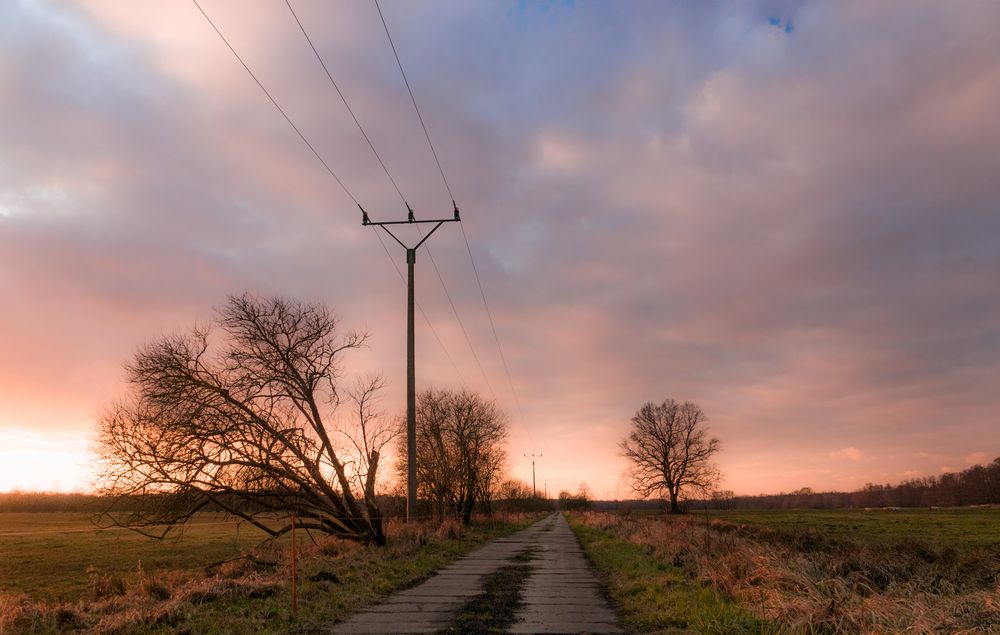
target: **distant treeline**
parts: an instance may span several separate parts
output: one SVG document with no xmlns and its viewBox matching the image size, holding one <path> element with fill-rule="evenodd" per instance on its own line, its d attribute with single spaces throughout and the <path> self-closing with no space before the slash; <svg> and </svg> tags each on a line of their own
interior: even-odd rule
<svg viewBox="0 0 1000 635">
<path fill-rule="evenodd" d="M 78 493 L 23 492 L 16 491 L 8 493 L 0 493 L 0 513 L 9 512 L 75 512 L 99 514 L 108 511 L 111 505 L 111 499 L 91 494 Z M 533 498 L 495 500 L 486 505 L 480 505 L 477 511 L 488 513 L 492 511 L 515 512 L 530 512 L 552 510 L 555 501 Z M 113 509 L 117 512 L 137 511 L 158 504 L 156 497 L 137 497 L 131 499 L 125 498 L 115 499 Z M 387 517 L 405 516 L 405 499 L 400 496 L 381 495 L 376 498 Z M 206 507 L 203 511 L 218 512 L 220 508 Z M 420 514 L 430 516 L 429 508 L 420 510 Z"/>
<path fill-rule="evenodd" d="M 976 465 L 960 472 L 910 479 L 897 484 L 866 484 L 862 489 L 852 492 L 815 492 L 806 487 L 793 492 L 770 495 L 744 496 L 732 496 L 724 492 L 718 494 L 709 501 L 695 501 L 691 507 L 703 508 L 706 504 L 710 507 L 730 509 L 853 508 L 960 506 L 991 504 L 1000 504 L 1000 457 L 987 465 Z"/>
<path fill-rule="evenodd" d="M 15 491 L 8 493 L 0 493 L 0 512 L 91 512 L 96 513 L 104 510 L 107 505 L 106 501 L 98 496 L 81 493 L 48 493 Z"/>
<path fill-rule="evenodd" d="M 967 505 L 1000 504 L 1000 456 L 988 465 L 976 465 L 960 472 L 910 479 L 896 485 L 868 484 L 855 492 L 815 492 L 809 488 L 771 495 L 735 496 L 730 492 L 717 492 L 712 499 L 687 501 L 688 509 L 756 509 L 902 507 L 963 506 Z M 99 513 L 108 510 L 108 499 L 84 493 L 58 493 L 13 492 L 0 494 L 0 512 L 78 512 Z M 590 501 L 585 498 L 586 505 L 602 511 L 650 511 L 662 509 L 662 502 L 653 500 L 606 501 Z M 489 508 L 498 511 L 539 511 L 552 508 L 555 502 L 538 498 L 493 500 Z M 384 505 L 387 516 L 402 516 L 406 511 L 403 497 L 379 496 L 380 504 Z M 130 511 L 150 503 L 148 499 L 137 498 L 133 501 L 117 500 L 116 511 Z M 564 509 L 575 508 L 576 498 L 568 494 L 560 497 L 559 506 Z"/>
</svg>

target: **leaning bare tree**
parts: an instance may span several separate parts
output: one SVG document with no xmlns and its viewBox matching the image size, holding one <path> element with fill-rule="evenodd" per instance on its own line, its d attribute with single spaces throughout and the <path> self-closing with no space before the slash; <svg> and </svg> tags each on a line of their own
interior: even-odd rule
<svg viewBox="0 0 1000 635">
<path fill-rule="evenodd" d="M 506 418 L 496 404 L 468 391 L 454 392 L 439 390 L 428 390 L 418 395 L 416 409 L 418 497 L 432 502 L 439 517 L 448 514 L 456 514 L 462 518 L 463 523 L 468 524 L 477 504 L 489 504 L 503 473 L 506 456 L 503 446 L 507 436 Z M 405 451 L 401 451 L 397 472 L 405 479 Z"/>
<path fill-rule="evenodd" d="M 707 491 L 718 478 L 718 471 L 711 461 L 712 456 L 721 448 L 718 438 L 708 438 L 705 426 L 706 417 L 698 406 L 689 402 L 679 403 L 670 398 L 658 405 L 649 401 L 640 408 L 632 419 L 632 431 L 620 444 L 621 453 L 629 462 L 628 474 L 632 488 L 643 498 L 656 494 L 669 502 L 669 513 L 680 513 L 679 500 L 685 490 L 696 489 Z"/>
<path fill-rule="evenodd" d="M 335 449 L 333 415 L 340 401 L 337 384 L 342 353 L 363 346 L 368 336 L 360 331 L 338 335 L 336 317 L 322 306 L 248 295 L 233 297 L 218 311 L 214 327 L 196 327 L 184 334 L 163 337 L 142 347 L 126 366 L 132 394 L 110 408 L 100 419 L 96 446 L 102 466 L 102 492 L 114 501 L 105 519 L 160 538 L 173 527 L 188 521 L 200 510 L 217 509 L 242 518 L 274 537 L 290 530 L 289 518 L 294 514 L 302 527 L 358 541 L 385 544 L 381 515 L 374 496 L 379 454 L 388 437 L 369 434 L 376 429 L 366 405 L 380 386 L 379 380 L 360 385 L 352 394 L 361 414 L 357 447 L 363 456 L 349 457 Z"/>
</svg>

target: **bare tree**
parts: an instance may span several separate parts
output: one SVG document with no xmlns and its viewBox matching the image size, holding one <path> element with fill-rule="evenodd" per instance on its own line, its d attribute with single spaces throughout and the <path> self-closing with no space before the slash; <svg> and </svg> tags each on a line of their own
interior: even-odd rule
<svg viewBox="0 0 1000 635">
<path fill-rule="evenodd" d="M 592 493 L 589 486 L 585 482 L 580 484 L 577 493 L 574 494 L 564 490 L 560 492 L 558 498 L 559 504 L 559 508 L 563 510 L 573 510 L 584 511 L 592 508 Z"/>
<path fill-rule="evenodd" d="M 506 418 L 493 402 L 489 402 L 468 391 L 457 392 L 429 390 L 418 395 L 416 412 L 418 496 L 432 502 L 439 517 L 448 514 L 460 515 L 464 523 L 469 523 L 477 502 L 488 506 L 503 474 L 506 458 L 503 443 L 507 436 Z M 397 471 L 402 476 L 406 473 L 405 451 L 401 451 Z"/>
<path fill-rule="evenodd" d="M 505 501 L 523 506 L 525 506 L 535 498 L 531 485 L 518 479 L 513 478 L 509 478 L 502 481 L 498 486 L 495 496 L 496 500 Z"/>
<path fill-rule="evenodd" d="M 376 486 L 382 451 L 401 431 L 399 423 L 386 415 L 379 407 L 381 391 L 385 386 L 384 377 L 379 373 L 367 375 L 356 380 L 354 386 L 347 392 L 347 396 L 353 407 L 351 417 L 338 432 L 345 440 L 349 447 L 348 454 L 356 458 L 357 462 L 352 470 L 356 486 L 363 494 L 366 505 L 372 515 L 381 518 L 381 513 L 375 502 Z"/>
<path fill-rule="evenodd" d="M 215 327 L 223 333 L 217 346 L 210 327 L 196 327 L 184 334 L 163 337 L 141 348 L 126 368 L 132 395 L 109 408 L 101 418 L 95 446 L 102 465 L 102 492 L 115 501 L 104 518 L 158 538 L 204 509 L 220 509 L 249 521 L 273 537 L 290 530 L 289 517 L 297 514 L 300 527 L 361 541 L 385 544 L 381 516 L 373 496 L 379 451 L 387 440 L 374 424 L 369 404 L 382 383 L 373 380 L 353 392 L 362 419 L 353 437 L 359 456 L 351 458 L 334 449 L 332 417 L 341 400 L 337 387 L 342 353 L 365 345 L 368 335 L 362 332 L 337 333 L 337 318 L 323 306 L 248 295 L 233 298 L 216 314 Z M 121 506 L 141 510 L 119 514 Z"/>
<path fill-rule="evenodd" d="M 690 402 L 678 403 L 671 398 L 658 405 L 648 402 L 640 408 L 632 419 L 632 431 L 620 444 L 621 453 L 630 462 L 628 475 L 632 488 L 643 498 L 656 494 L 669 502 L 669 512 L 680 513 L 679 499 L 686 489 L 708 490 L 718 480 L 719 474 L 710 458 L 721 448 L 718 438 L 708 438 L 704 424 L 707 418 L 698 406 Z"/>
</svg>

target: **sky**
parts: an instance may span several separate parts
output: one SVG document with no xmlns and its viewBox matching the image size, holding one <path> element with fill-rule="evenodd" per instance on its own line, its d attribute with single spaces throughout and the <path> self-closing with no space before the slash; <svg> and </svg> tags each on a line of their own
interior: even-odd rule
<svg viewBox="0 0 1000 635">
<path fill-rule="evenodd" d="M 459 227 L 444 225 L 417 257 L 416 296 L 434 331 L 417 315 L 417 388 L 469 388 L 497 401 L 510 416 L 509 462 L 513 475 L 530 482 L 533 452 L 540 491 L 574 490 L 584 481 L 601 499 L 629 496 L 617 447 L 642 403 L 670 398 L 700 404 L 724 450 L 717 456 L 726 488 L 742 494 L 851 488 L 956 470 L 1000 456 L 1000 42 L 1000 4 L 993 2 L 484 2 L 383 0 L 382 10 L 457 203 L 509 371 L 508 381 Z M 351 201 L 262 93 L 191 2 L 13 0 L 0 7 L 0 489 L 82 490 L 92 481 L 89 445 L 101 409 L 127 392 L 122 365 L 143 343 L 209 319 L 229 295 L 249 292 L 327 303 L 348 327 L 371 331 L 371 345 L 345 359 L 348 375 L 380 369 L 388 378 L 385 409 L 400 412 L 405 404 L 405 289 L 392 265 L 405 266 L 403 251 L 389 242 L 390 258 Z M 284 3 L 202 0 L 203 8 L 374 220 L 402 219 L 406 210 L 328 81 Z M 374 3 L 295 0 L 291 3 L 418 218 L 448 216 L 452 206 L 404 86 Z M 435 272 L 435 264 L 469 336 L 467 341 Z"/>
</svg>

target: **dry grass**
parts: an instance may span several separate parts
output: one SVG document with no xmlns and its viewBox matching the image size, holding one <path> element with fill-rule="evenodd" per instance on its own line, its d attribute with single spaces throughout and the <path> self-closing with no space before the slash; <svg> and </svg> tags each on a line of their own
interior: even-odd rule
<svg viewBox="0 0 1000 635">
<path fill-rule="evenodd" d="M 0 594 L 0 633 L 46 633 L 80 631 L 112 634 L 136 632 L 142 627 L 168 626 L 177 622 L 184 611 L 201 604 L 244 598 L 260 598 L 274 595 L 285 582 L 281 576 L 257 572 L 235 573 L 231 570 L 214 576 L 201 578 L 181 572 L 158 576 L 156 580 L 148 579 L 141 571 L 127 580 L 91 570 L 91 596 L 72 603 L 45 601 L 36 602 L 24 594 Z"/>
<path fill-rule="evenodd" d="M 90 568 L 87 594 L 75 601 L 36 600 L 23 593 L 0 593 L 0 634 L 85 632 L 108 634 L 192 632 L 312 632 L 322 624 L 330 624 L 398 588 L 414 584 L 479 543 L 528 524 L 529 517 L 516 516 L 468 528 L 452 521 L 408 525 L 394 521 L 387 525 L 388 546 L 381 548 L 316 535 L 315 542 L 301 533 L 298 540 L 299 614 L 293 617 L 290 611 L 290 552 L 285 546 L 263 545 L 245 552 L 246 556 L 211 568 L 210 573 L 200 570 L 157 571 L 152 576 L 139 567 L 132 574 L 123 576 Z"/>
<path fill-rule="evenodd" d="M 971 545 L 961 550 L 953 545 L 939 546 L 930 540 L 870 541 L 861 536 L 832 538 L 817 532 L 792 532 L 740 526 L 715 520 L 709 525 L 696 516 L 637 519 L 589 512 L 580 516 L 581 522 L 644 548 L 650 556 L 668 565 L 681 568 L 689 578 L 707 582 L 783 632 L 804 633 L 832 633 L 941 632 L 970 633 L 1000 632 L 1000 546 Z"/>
</svg>

